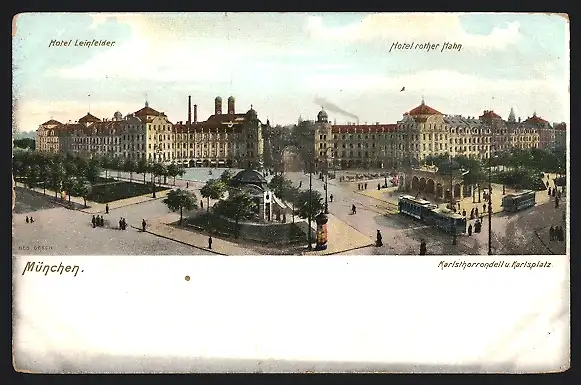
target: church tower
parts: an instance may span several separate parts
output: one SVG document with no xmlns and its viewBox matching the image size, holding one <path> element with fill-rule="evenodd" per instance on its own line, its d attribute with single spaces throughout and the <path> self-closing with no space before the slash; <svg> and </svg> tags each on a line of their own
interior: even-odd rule
<svg viewBox="0 0 581 385">
<path fill-rule="evenodd" d="M 508 122 L 511 123 L 516 123 L 516 120 L 514 111 L 512 107 L 511 108 L 508 118 Z"/>
</svg>

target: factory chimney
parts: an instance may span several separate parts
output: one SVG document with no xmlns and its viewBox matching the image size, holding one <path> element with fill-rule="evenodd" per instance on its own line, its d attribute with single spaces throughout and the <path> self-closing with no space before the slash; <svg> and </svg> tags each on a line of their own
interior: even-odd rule
<svg viewBox="0 0 581 385">
<path fill-rule="evenodd" d="M 198 122 L 197 115 L 197 105 L 194 105 L 193 120 L 194 123 L 197 123 Z"/>
<path fill-rule="evenodd" d="M 191 96 L 188 96 L 188 127 L 191 126 L 192 118 L 191 101 Z"/>
</svg>

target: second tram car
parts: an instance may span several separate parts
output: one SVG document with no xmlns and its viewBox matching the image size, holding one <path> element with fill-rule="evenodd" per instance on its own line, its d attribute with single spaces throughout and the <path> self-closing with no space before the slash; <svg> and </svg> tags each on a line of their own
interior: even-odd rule
<svg viewBox="0 0 581 385">
<path fill-rule="evenodd" d="M 519 193 L 508 194 L 502 198 L 502 206 L 504 211 L 513 212 L 519 211 L 532 206 L 536 205 L 536 199 L 535 192 L 530 190 L 526 190 Z"/>
</svg>

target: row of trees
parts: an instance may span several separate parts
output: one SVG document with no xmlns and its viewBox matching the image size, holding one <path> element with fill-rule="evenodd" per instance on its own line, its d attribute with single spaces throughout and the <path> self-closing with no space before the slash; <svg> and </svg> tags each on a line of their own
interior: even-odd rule
<svg viewBox="0 0 581 385">
<path fill-rule="evenodd" d="M 48 154 L 24 151 L 15 151 L 12 165 L 14 178 L 31 188 L 42 186 L 44 195 L 46 192 L 46 188 L 52 189 L 55 193 L 55 198 L 62 192 L 66 192 L 69 197 L 69 203 L 71 196 L 83 197 L 85 206 L 86 206 L 86 198 L 90 193 L 93 185 L 97 180 L 101 172 L 101 168 L 99 162 L 94 159 L 87 159 L 82 157 L 64 156 L 57 154 Z"/>
<path fill-rule="evenodd" d="M 146 174 L 151 174 L 161 182 L 161 176 L 167 184 L 167 177 L 173 177 L 173 182 L 175 186 L 176 177 L 185 175 L 185 168 L 175 164 L 165 165 L 161 163 L 151 163 L 143 159 L 138 161 L 107 156 L 95 157 L 88 157 L 81 155 L 53 153 L 32 152 L 15 149 L 13 159 L 13 173 L 15 177 L 31 188 L 42 186 L 45 194 L 47 187 L 55 192 L 55 196 L 62 192 L 66 192 L 69 197 L 76 196 L 86 198 L 90 194 L 91 186 L 97 183 L 103 171 L 107 180 L 110 171 L 116 171 L 119 178 L 121 172 L 128 172 L 132 182 L 134 173 L 143 174 L 143 183 L 146 184 Z"/>
</svg>

